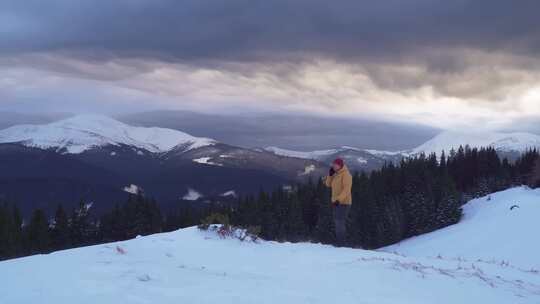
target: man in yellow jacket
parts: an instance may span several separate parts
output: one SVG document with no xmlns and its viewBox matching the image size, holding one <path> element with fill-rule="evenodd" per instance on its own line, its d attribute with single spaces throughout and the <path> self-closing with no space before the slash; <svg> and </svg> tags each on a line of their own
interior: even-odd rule
<svg viewBox="0 0 540 304">
<path fill-rule="evenodd" d="M 343 160 L 339 158 L 333 161 L 333 162 L 328 175 L 325 179 L 325 185 L 332 189 L 331 201 L 333 206 L 334 220 L 335 224 L 336 238 L 339 244 L 343 245 L 346 239 L 346 222 L 352 202 L 352 177 Z"/>
</svg>

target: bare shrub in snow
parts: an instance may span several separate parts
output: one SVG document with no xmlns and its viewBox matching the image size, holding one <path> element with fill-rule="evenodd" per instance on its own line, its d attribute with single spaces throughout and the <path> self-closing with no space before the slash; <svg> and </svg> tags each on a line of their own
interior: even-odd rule
<svg viewBox="0 0 540 304">
<path fill-rule="evenodd" d="M 208 231 L 213 231 L 217 233 L 221 238 L 234 238 L 238 239 L 242 241 L 248 241 L 255 242 L 259 239 L 259 235 L 261 230 L 260 226 L 250 226 L 246 228 L 237 227 L 230 224 L 228 216 L 218 213 L 213 213 L 201 221 L 201 224 L 197 227 L 201 230 Z"/>
</svg>

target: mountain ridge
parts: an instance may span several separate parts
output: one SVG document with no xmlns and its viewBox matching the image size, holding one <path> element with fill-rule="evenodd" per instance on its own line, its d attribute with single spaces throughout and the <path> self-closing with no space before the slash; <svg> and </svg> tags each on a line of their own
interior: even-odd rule
<svg viewBox="0 0 540 304">
<path fill-rule="evenodd" d="M 179 146 L 185 146 L 186 150 L 214 144 L 216 140 L 200 137 L 195 137 L 183 132 L 171 129 L 152 127 L 138 127 L 128 125 L 104 115 L 84 114 L 57 121 L 52 123 L 37 125 L 16 125 L 0 131 L 0 143 L 12 143 L 19 142 L 26 146 L 47 149 L 55 149 L 73 154 L 81 153 L 90 149 L 110 145 L 118 146 L 122 144 L 139 148 L 154 153 L 160 153 L 167 152 Z"/>
<path fill-rule="evenodd" d="M 448 155 L 451 150 L 456 150 L 461 146 L 463 147 L 468 146 L 472 148 L 491 147 L 505 156 L 513 154 L 526 152 L 529 149 L 540 148 L 540 136 L 532 133 L 520 132 L 505 133 L 503 132 L 473 132 L 443 131 L 421 145 L 413 149 L 397 151 L 386 151 L 370 149 L 363 149 L 354 147 L 344 146 L 329 149 L 309 151 L 300 151 L 285 149 L 273 146 L 265 147 L 264 150 L 274 153 L 278 155 L 311 159 L 328 162 L 333 157 L 339 157 L 355 160 L 350 156 L 351 152 L 361 152 L 384 161 L 394 161 L 402 157 L 414 156 L 423 153 L 427 155 L 433 153 L 440 156 L 442 151 L 445 151 Z M 360 159 L 356 159 L 361 163 L 364 162 Z M 358 167 L 358 164 L 353 164 L 354 167 Z"/>
<path fill-rule="evenodd" d="M 133 184 L 144 189 L 146 194 L 156 199 L 165 211 L 180 204 L 191 188 L 201 193 L 200 200 L 224 200 L 223 193 L 234 190 L 239 195 L 252 194 L 262 189 L 270 190 L 323 174 L 325 168 L 317 161 L 279 156 L 266 152 L 232 146 L 204 137 L 195 137 L 183 132 L 169 129 L 133 127 L 101 115 L 83 115 L 43 125 L 19 125 L 0 131 L 0 159 L 9 161 L 0 162 L 0 201 L 17 201 L 25 217 L 38 206 L 51 214 L 59 202 L 69 209 L 82 200 L 95 202 L 93 209 L 102 211 L 112 207 L 114 203 L 126 199 L 125 188 Z"/>
<path fill-rule="evenodd" d="M 422 152 L 427 154 L 434 153 L 439 155 L 441 151 L 450 152 L 451 149 L 457 149 L 461 146 L 480 147 L 491 147 L 500 152 L 523 152 L 531 148 L 540 147 L 540 136 L 532 133 L 520 132 L 513 132 L 509 133 L 503 132 L 486 132 L 474 131 L 470 132 L 454 131 L 445 131 L 412 150 L 408 153 L 417 154 Z"/>
<path fill-rule="evenodd" d="M 0 131 L 0 143 L 20 143 L 27 146 L 47 149 L 50 148 L 74 154 L 81 153 L 90 149 L 107 145 L 122 145 L 132 146 L 153 153 L 165 153 L 179 147 L 186 151 L 215 144 L 219 141 L 205 137 L 196 137 L 178 130 L 166 128 L 132 126 L 104 115 L 94 114 L 82 114 L 45 124 L 25 124 L 12 126 Z M 439 154 L 443 150 L 447 152 L 460 146 L 481 147 L 492 147 L 501 152 L 523 152 L 530 148 L 540 147 L 540 135 L 523 132 L 484 132 L 478 131 L 468 132 L 448 130 L 440 133 L 415 148 L 406 150 L 386 151 L 344 146 L 334 148 L 306 151 L 291 150 L 275 146 L 268 146 L 260 150 L 283 156 L 326 161 L 326 156 L 337 154 L 344 151 L 357 151 L 380 157 L 401 155 L 405 156 L 423 153 L 427 154 L 434 153 Z"/>
</svg>

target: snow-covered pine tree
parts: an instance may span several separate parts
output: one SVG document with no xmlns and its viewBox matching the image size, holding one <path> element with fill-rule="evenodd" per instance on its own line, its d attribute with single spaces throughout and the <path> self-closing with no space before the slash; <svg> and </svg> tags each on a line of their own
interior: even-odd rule
<svg viewBox="0 0 540 304">
<path fill-rule="evenodd" d="M 386 196 L 381 202 L 381 207 L 385 209 L 381 212 L 383 215 L 377 224 L 379 229 L 379 243 L 377 247 L 388 245 L 398 242 L 403 239 L 405 227 L 404 216 L 401 206 L 396 198 L 390 196 Z"/>
<path fill-rule="evenodd" d="M 441 190 L 440 199 L 437 204 L 437 208 L 435 212 L 433 225 L 433 229 L 439 229 L 446 226 L 456 223 L 461 219 L 462 213 L 457 190 L 454 183 L 448 174 L 443 173 L 443 174 L 440 178 Z"/>
<path fill-rule="evenodd" d="M 421 185 L 417 182 L 411 181 L 406 185 L 404 194 L 403 194 L 405 219 L 406 223 L 406 231 L 405 235 L 408 237 L 414 236 L 422 233 L 425 229 L 425 220 L 428 215 L 428 211 L 426 207 L 427 201 Z"/>
<path fill-rule="evenodd" d="M 95 228 L 90 221 L 90 217 L 89 215 L 91 204 L 87 204 L 81 200 L 78 207 L 74 209 L 70 218 L 70 237 L 71 241 L 74 246 L 81 246 L 86 245 L 92 243 L 91 235 Z"/>
</svg>

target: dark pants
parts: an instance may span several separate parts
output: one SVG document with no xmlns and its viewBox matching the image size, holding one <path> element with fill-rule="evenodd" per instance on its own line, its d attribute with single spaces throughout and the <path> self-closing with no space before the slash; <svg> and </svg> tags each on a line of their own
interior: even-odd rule
<svg viewBox="0 0 540 304">
<path fill-rule="evenodd" d="M 348 215 L 350 209 L 350 205 L 336 205 L 338 206 L 334 206 L 333 210 L 334 214 L 334 221 L 335 225 L 336 237 L 337 240 L 339 245 L 343 245 L 346 239 L 346 223 Z"/>
</svg>

